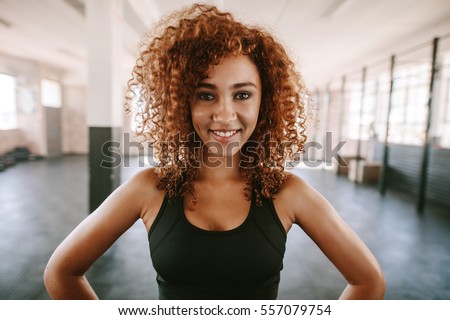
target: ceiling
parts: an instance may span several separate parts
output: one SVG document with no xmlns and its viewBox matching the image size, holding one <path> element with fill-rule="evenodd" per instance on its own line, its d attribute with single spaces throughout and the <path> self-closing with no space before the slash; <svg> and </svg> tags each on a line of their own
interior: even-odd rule
<svg viewBox="0 0 450 320">
<path fill-rule="evenodd" d="M 255 0 L 246 1 L 238 0 L 205 1 L 214 4 L 224 10 L 231 11 L 238 18 L 253 24 L 258 24 L 268 28 L 285 44 L 304 75 L 307 85 L 312 89 L 323 88 L 334 79 L 339 79 L 344 73 L 360 69 L 365 65 L 384 59 L 388 60 L 390 55 L 429 41 L 434 37 L 450 34 L 450 0 Z M 87 67 L 86 28 L 84 2 L 98 0 L 0 0 L 0 53 L 33 60 L 65 70 L 69 80 L 73 74 L 79 83 L 84 81 Z M 124 0 L 125 38 L 126 57 L 124 68 L 129 69 L 135 59 L 137 42 L 147 26 L 157 20 L 160 16 L 194 2 L 186 0 Z"/>
</svg>

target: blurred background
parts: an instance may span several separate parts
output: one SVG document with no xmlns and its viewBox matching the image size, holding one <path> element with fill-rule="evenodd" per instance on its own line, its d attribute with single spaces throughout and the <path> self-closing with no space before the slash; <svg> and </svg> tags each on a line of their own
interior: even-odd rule
<svg viewBox="0 0 450 320">
<path fill-rule="evenodd" d="M 450 299 L 450 0 L 305 0 L 205 1 L 233 14 L 237 19 L 269 29 L 286 47 L 313 96 L 307 130 L 309 141 L 317 143 L 292 170 L 303 177 L 326 196 L 375 253 L 385 271 L 388 287 L 386 299 Z M 0 233 L 0 299 L 49 299 L 42 284 L 42 274 L 50 254 L 71 230 L 103 201 L 107 195 L 136 172 L 149 165 L 148 150 L 132 141 L 134 126 L 130 115 L 123 112 L 123 95 L 136 58 L 139 39 L 149 27 L 164 15 L 195 2 L 184 0 L 0 0 Z M 94 266 L 87 275 L 102 299 L 157 299 L 157 290 L 144 227 L 137 222 Z M 279 298 L 284 299 L 336 299 L 346 283 L 342 277 L 298 227 L 290 232 Z M 104 160 L 119 160 L 117 166 L 104 167 L 98 164 Z M 118 149 L 104 147 L 108 141 L 121 141 Z"/>
</svg>

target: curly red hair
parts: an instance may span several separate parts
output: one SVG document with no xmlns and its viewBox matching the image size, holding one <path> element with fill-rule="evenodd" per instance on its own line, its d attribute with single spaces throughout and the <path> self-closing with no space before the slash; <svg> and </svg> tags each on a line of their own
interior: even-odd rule
<svg viewBox="0 0 450 320">
<path fill-rule="evenodd" d="M 253 192 L 259 205 L 262 197 L 273 199 L 287 176 L 284 168 L 286 161 L 294 159 L 295 153 L 302 151 L 306 140 L 305 129 L 305 103 L 309 95 L 299 74 L 295 70 L 295 66 L 280 43 L 260 27 L 249 27 L 235 20 L 232 14 L 221 12 L 214 6 L 195 4 L 187 8 L 169 15 L 143 36 L 139 46 L 139 57 L 133 70 L 132 78 L 128 83 L 126 98 L 126 110 L 134 108 L 135 120 L 137 124 L 137 134 L 152 145 L 159 164 L 156 170 L 159 180 L 158 187 L 170 197 L 180 196 L 190 193 L 195 204 L 195 194 L 193 185 L 196 175 L 200 152 L 198 147 L 198 139 L 192 124 L 190 112 L 190 101 L 195 89 L 200 81 L 206 77 L 209 69 L 226 56 L 241 54 L 248 56 L 256 65 L 262 82 L 262 98 L 257 125 L 249 140 L 241 149 L 242 159 L 240 168 L 247 181 L 245 192 L 247 200 Z"/>
</svg>

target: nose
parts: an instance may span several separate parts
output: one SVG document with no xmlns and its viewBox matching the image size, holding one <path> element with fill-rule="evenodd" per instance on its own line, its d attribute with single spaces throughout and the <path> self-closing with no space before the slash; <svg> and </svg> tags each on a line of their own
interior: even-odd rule
<svg viewBox="0 0 450 320">
<path fill-rule="evenodd" d="M 228 99 L 224 99 L 220 101 L 219 102 L 216 109 L 213 114 L 213 120 L 218 122 L 222 122 L 226 123 L 235 120 L 237 116 L 232 102 L 227 100 Z"/>
</svg>

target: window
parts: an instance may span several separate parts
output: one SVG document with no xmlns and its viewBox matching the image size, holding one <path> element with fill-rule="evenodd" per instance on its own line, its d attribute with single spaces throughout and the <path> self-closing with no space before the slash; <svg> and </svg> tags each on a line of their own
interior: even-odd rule
<svg viewBox="0 0 450 320">
<path fill-rule="evenodd" d="M 359 140 L 360 126 L 361 118 L 360 120 L 362 91 L 363 87 L 361 82 L 354 82 L 346 84 L 349 89 L 346 93 L 345 115 L 343 127 L 344 138 L 354 140 Z"/>
<path fill-rule="evenodd" d="M 438 110 L 432 112 L 438 114 L 438 119 L 436 136 L 438 137 L 437 141 L 440 147 L 450 149 L 450 50 L 442 52 L 442 58 L 439 70 L 441 77 L 439 82 L 441 83 L 440 87 L 438 90 L 439 96 L 437 100 L 433 100 L 433 110 L 436 105 Z"/>
<path fill-rule="evenodd" d="M 388 71 L 384 72 L 381 72 L 378 77 L 377 90 L 375 112 L 375 116 L 373 132 L 373 137 L 380 141 L 384 142 L 386 134 L 386 125 L 387 117 L 389 102 L 390 80 L 390 75 Z"/>
<path fill-rule="evenodd" d="M 52 80 L 44 79 L 43 79 L 41 83 L 42 94 L 41 95 L 42 101 L 41 101 L 43 106 L 46 107 L 61 108 L 62 104 L 62 92 L 61 85 L 57 82 Z"/>
<path fill-rule="evenodd" d="M 446 148 L 450 148 L 450 78 L 446 78 L 448 79 L 445 79 L 445 91 L 444 106 L 443 104 L 444 110 L 444 115 L 443 119 L 441 137 L 440 142 L 440 146 Z"/>
<path fill-rule="evenodd" d="M 419 64 L 408 67 L 399 69 L 394 76 L 394 89 L 392 99 L 392 107 L 390 117 L 390 123 L 389 142 L 398 143 L 420 145 L 424 144 L 424 135 L 427 116 L 427 106 L 429 86 L 430 70 L 429 64 Z"/>
<path fill-rule="evenodd" d="M 16 129 L 18 125 L 17 122 L 16 94 L 16 80 L 13 76 L 2 74 L 0 74 L 0 130 Z"/>
</svg>

